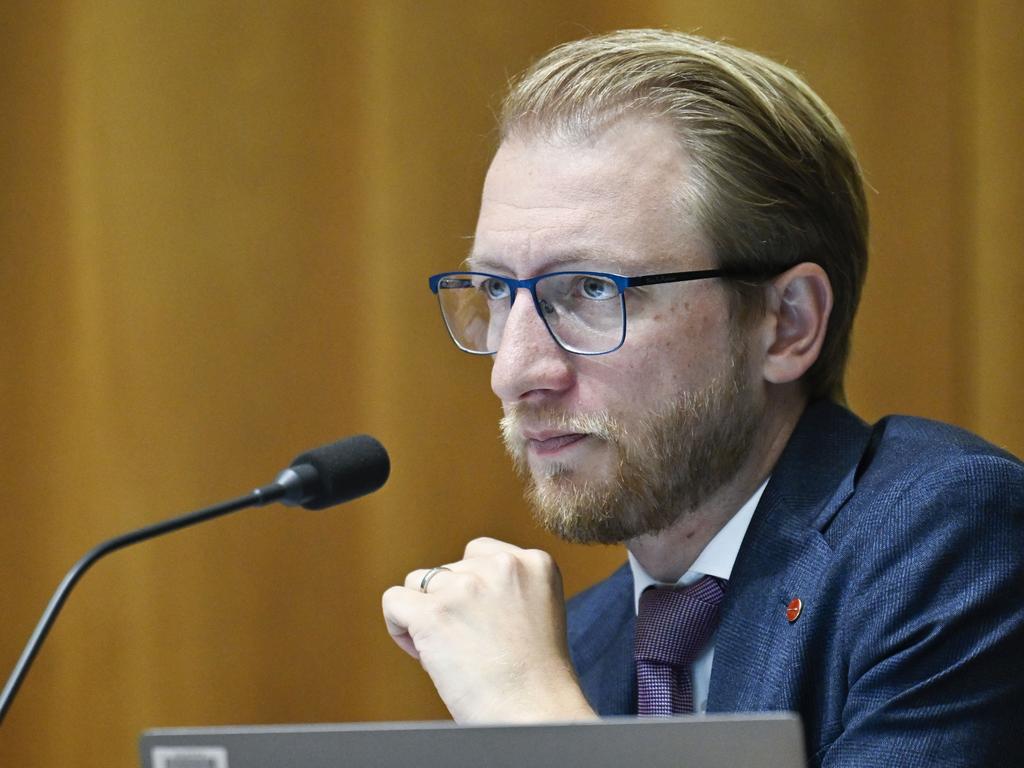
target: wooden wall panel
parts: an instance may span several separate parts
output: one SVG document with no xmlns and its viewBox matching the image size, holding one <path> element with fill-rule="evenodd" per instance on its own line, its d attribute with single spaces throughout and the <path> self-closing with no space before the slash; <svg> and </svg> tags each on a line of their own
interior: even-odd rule
<svg viewBox="0 0 1024 768">
<path fill-rule="evenodd" d="M 1020 34 L 1024 27 L 1024 5 L 1017 3 L 978 3 L 970 25 L 972 45 L 968 99 L 965 110 L 971 161 L 963 180 L 962 204 L 972 213 L 964 259 L 971 269 L 968 333 L 960 352 L 962 368 L 970 373 L 972 382 L 965 408 L 971 426 L 993 441 L 1011 448 L 1019 455 L 1024 449 L 1024 398 L 1021 393 L 1024 370 L 1021 336 L 1024 329 L 1024 273 L 1021 263 L 1024 235 L 1024 158 L 1021 148 L 1024 122 L 1024 97 L 1014 83 L 1024 71 L 1024 49 L 1020 44 Z"/>
<path fill-rule="evenodd" d="M 497 439 L 498 405 L 488 391 L 488 363 L 455 352 L 443 332 L 425 277 L 462 260 L 474 225 L 479 188 L 494 142 L 492 112 L 506 79 L 556 42 L 622 26 L 671 26 L 725 38 L 787 61 L 805 74 L 850 128 L 872 186 L 872 261 L 848 384 L 851 403 L 867 417 L 900 410 L 956 421 L 1022 453 L 1024 446 L 1017 381 L 1021 380 L 1021 188 L 1020 9 L 1011 4 L 938 1 L 923 15 L 918 3 L 719 2 L 565 3 L 356 2 L 343 4 L 190 0 L 185 3 L 12 3 L 0 36 L 0 111 L 5 127 L 0 144 L 0 397 L 4 475 L 0 532 L 0 674 L 6 675 L 54 586 L 74 559 L 101 538 L 240 493 L 271 479 L 296 451 L 363 430 L 378 435 L 393 454 L 393 479 L 380 494 L 321 514 L 275 508 L 247 512 L 112 556 L 89 573 L 73 596 L 0 733 L 0 765 L 133 765 L 137 732 L 152 725 L 444 717 L 425 674 L 389 642 L 379 616 L 379 594 L 411 569 L 457 557 L 465 539 L 486 533 L 555 552 L 571 594 L 601 576 L 623 558 L 618 549 L 569 547 L 534 529 Z"/>
</svg>

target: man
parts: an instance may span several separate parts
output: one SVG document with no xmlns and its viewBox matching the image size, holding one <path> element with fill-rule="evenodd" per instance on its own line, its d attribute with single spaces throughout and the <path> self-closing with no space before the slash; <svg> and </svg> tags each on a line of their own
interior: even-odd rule
<svg viewBox="0 0 1024 768">
<path fill-rule="evenodd" d="M 385 619 L 395 641 L 422 664 L 454 717 L 460 722 L 566 720 L 613 714 L 793 710 L 803 717 L 810 759 L 814 765 L 1016 765 L 1024 756 L 1019 726 L 1024 722 L 1024 469 L 1017 459 L 954 427 L 899 416 L 868 427 L 843 407 L 842 380 L 852 322 L 866 268 L 867 216 L 859 167 L 845 132 L 825 104 L 789 69 L 748 52 L 698 38 L 660 31 L 628 31 L 571 43 L 552 51 L 515 82 L 501 116 L 501 143 L 487 176 L 469 267 L 430 279 L 452 338 L 465 351 L 493 356 L 492 387 L 504 405 L 503 435 L 543 525 L 572 541 L 626 543 L 630 562 L 564 607 L 558 570 L 547 555 L 490 539 L 471 541 L 461 562 L 415 571 L 383 596 Z M 678 658 L 659 658 L 662 646 L 682 649 Z"/>
</svg>

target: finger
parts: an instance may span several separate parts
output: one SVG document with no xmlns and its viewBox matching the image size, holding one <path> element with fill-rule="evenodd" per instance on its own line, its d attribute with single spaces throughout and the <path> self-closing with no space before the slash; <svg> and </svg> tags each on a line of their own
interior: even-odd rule
<svg viewBox="0 0 1024 768">
<path fill-rule="evenodd" d="M 465 548 L 464 557 L 466 559 L 481 557 L 485 557 L 500 553 L 517 555 L 523 551 L 520 547 L 514 545 L 500 540 L 488 537 L 479 537 L 468 542 Z"/>
<path fill-rule="evenodd" d="M 518 581 L 528 576 L 532 578 L 543 577 L 561 594 L 561 575 L 557 565 L 549 553 L 538 549 L 525 549 L 496 539 L 482 538 L 473 540 L 466 546 L 466 558 L 461 562 L 462 570 L 466 573 L 477 573 L 483 575 L 486 579 L 504 581 L 513 580 Z"/>
<path fill-rule="evenodd" d="M 404 633 L 396 635 L 390 635 L 394 641 L 400 648 L 414 659 L 419 660 L 419 654 L 411 637 L 408 633 Z"/>
<path fill-rule="evenodd" d="M 421 586 L 425 577 L 432 569 L 418 569 L 411 572 L 405 577 L 404 584 L 405 588 L 419 592 L 423 591 Z M 446 569 L 438 571 L 431 576 L 429 580 L 429 589 L 432 590 L 447 578 L 451 577 L 457 564 L 441 566 L 439 567 Z"/>
<path fill-rule="evenodd" d="M 394 641 L 407 653 L 414 658 L 419 659 L 419 655 L 409 629 L 418 619 L 423 609 L 423 595 L 413 591 L 395 586 L 385 591 L 382 597 L 382 607 L 387 631 Z"/>
</svg>

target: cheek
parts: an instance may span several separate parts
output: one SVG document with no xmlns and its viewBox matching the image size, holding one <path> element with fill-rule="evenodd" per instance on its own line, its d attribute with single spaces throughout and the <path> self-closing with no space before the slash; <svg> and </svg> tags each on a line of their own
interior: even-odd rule
<svg viewBox="0 0 1024 768">
<path fill-rule="evenodd" d="M 613 412 L 626 413 L 647 410 L 686 392 L 704 388 L 730 364 L 731 351 L 728 306 L 727 298 L 719 289 L 693 285 L 685 296 L 672 301 L 670 295 L 648 297 L 648 303 L 627 304 L 628 322 L 625 344 L 612 354 L 576 359 L 577 385 L 574 409 L 585 412 L 607 409 Z"/>
<path fill-rule="evenodd" d="M 658 330 L 650 335 L 645 344 L 645 357 L 649 368 L 661 366 L 666 374 L 672 377 L 674 384 L 685 386 L 700 382 L 711 372 L 719 369 L 719 364 L 730 352 L 727 319 L 698 302 L 688 302 L 660 314 L 654 325 Z"/>
<path fill-rule="evenodd" d="M 614 415 L 647 410 L 689 388 L 696 377 L 697 362 L 687 357 L 687 346 L 667 337 L 646 340 L 644 344 L 621 349 L 604 359 L 590 359 L 580 370 L 577 380 L 578 401 L 575 406 L 582 411 L 610 410 Z"/>
<path fill-rule="evenodd" d="M 703 388 L 728 363 L 731 352 L 727 313 L 706 302 L 688 301 L 650 313 L 631 329 L 622 348 L 602 362 L 590 361 L 586 385 L 581 381 L 581 396 L 586 391 L 593 395 L 585 399 L 604 401 L 606 407 L 630 410 L 648 408 L 660 401 L 677 397 L 680 392 Z"/>
</svg>

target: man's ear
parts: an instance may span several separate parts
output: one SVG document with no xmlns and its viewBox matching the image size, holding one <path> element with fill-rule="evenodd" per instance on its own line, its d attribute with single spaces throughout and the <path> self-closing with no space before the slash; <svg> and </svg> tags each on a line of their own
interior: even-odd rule
<svg viewBox="0 0 1024 768">
<path fill-rule="evenodd" d="M 833 294 L 829 279 L 822 266 L 804 261 L 773 279 L 768 286 L 769 295 L 765 329 L 764 380 L 781 385 L 798 380 L 818 358 L 825 337 L 828 320 L 833 304 Z"/>
</svg>

